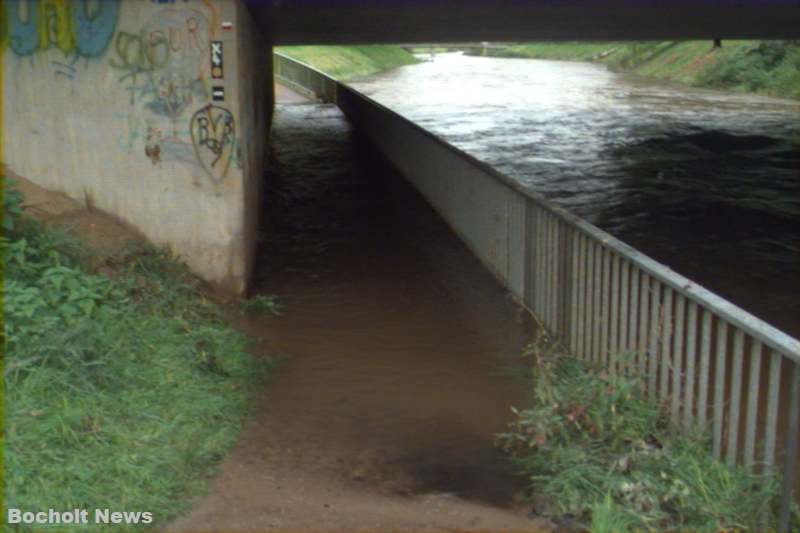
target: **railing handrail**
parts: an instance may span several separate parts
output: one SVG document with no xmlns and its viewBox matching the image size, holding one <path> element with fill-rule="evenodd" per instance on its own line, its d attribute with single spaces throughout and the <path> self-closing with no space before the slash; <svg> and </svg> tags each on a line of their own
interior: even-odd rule
<svg viewBox="0 0 800 533">
<path fill-rule="evenodd" d="M 394 115 L 419 132 L 470 163 L 566 222 L 570 223 L 585 234 L 597 240 L 604 246 L 630 261 L 674 290 L 713 312 L 720 318 L 777 351 L 796 364 L 800 364 L 800 340 L 794 338 L 722 297 L 694 282 L 587 221 L 550 201 L 540 194 L 527 188 L 518 181 L 500 172 L 495 168 L 453 145 L 437 135 L 362 93 L 303 62 L 279 52 L 273 52 L 278 56 L 299 64 L 336 83 L 340 90 L 350 91 L 376 107 Z"/>
<path fill-rule="evenodd" d="M 274 55 L 298 64 L 311 71 L 321 76 L 337 83 L 342 83 L 338 80 L 337 80 L 328 74 L 323 72 L 309 64 L 304 62 L 300 60 L 277 51 L 273 51 L 273 55 Z"/>
</svg>

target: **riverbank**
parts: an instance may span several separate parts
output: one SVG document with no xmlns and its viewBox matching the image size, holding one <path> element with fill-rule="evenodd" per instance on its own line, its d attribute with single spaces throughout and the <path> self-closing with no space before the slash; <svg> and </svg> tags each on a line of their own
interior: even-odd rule
<svg viewBox="0 0 800 533">
<path fill-rule="evenodd" d="M 417 62 L 413 55 L 401 47 L 392 45 L 363 45 L 361 46 L 288 46 L 276 47 L 276 51 L 308 64 L 339 80 L 345 81 L 356 77 L 370 75 Z"/>
<path fill-rule="evenodd" d="M 607 65 L 613 70 L 631 72 L 646 76 L 678 82 L 685 85 L 760 94 L 785 98 L 800 99 L 800 45 L 789 41 L 723 41 L 720 47 L 714 47 L 711 41 L 698 41 L 612 42 L 593 43 L 575 42 L 551 43 L 521 43 L 502 48 L 489 48 L 485 51 L 488 56 L 600 62 Z M 476 55 L 483 55 L 483 49 L 475 49 L 467 52 Z"/>
<path fill-rule="evenodd" d="M 41 510 L 88 509 L 90 525 L 70 524 L 61 531 L 104 530 L 115 526 L 94 525 L 94 509 L 139 512 L 138 523 L 158 528 L 188 508 L 191 501 L 205 491 L 206 482 L 237 439 L 254 391 L 270 366 L 270 360 L 256 360 L 247 353 L 248 340 L 228 324 L 232 316 L 213 301 L 209 289 L 166 251 L 149 246 L 130 229 L 110 217 L 18 178 L 18 193 L 4 181 L 4 321 L 6 338 L 4 368 L 4 502 L 6 509 Z"/>
</svg>

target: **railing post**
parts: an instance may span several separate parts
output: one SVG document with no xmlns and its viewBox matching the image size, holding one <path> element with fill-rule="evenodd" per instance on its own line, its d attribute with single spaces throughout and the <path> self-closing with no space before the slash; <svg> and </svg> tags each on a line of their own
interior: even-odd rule
<svg viewBox="0 0 800 533">
<path fill-rule="evenodd" d="M 785 455 L 778 525 L 778 533 L 784 533 L 788 531 L 795 478 L 796 462 L 798 451 L 798 432 L 800 432 L 800 365 L 795 363 L 792 370 L 790 392 L 790 399 L 785 447 Z"/>
<path fill-rule="evenodd" d="M 586 237 L 582 234 L 576 231 L 576 240 L 578 248 L 577 291 L 577 302 L 575 310 L 576 322 L 576 355 L 580 358 L 585 357 L 586 343 L 585 313 L 588 289 L 587 280 L 588 276 L 587 271 L 587 248 L 588 242 Z"/>
<path fill-rule="evenodd" d="M 708 411 L 708 393 L 710 382 L 710 362 L 711 340 L 712 331 L 711 330 L 711 312 L 705 309 L 702 314 L 701 338 L 700 351 L 700 369 L 698 381 L 698 404 L 697 415 L 698 425 L 703 429 L 705 429 Z"/>
<path fill-rule="evenodd" d="M 714 396 L 713 421 L 713 456 L 717 459 L 721 459 L 723 435 L 724 401 L 726 362 L 728 333 L 727 330 L 728 324 L 723 321 L 719 321 L 717 325 L 716 346 L 716 362 L 714 370 L 715 375 Z"/>
<path fill-rule="evenodd" d="M 566 315 L 568 318 L 569 340 L 569 346 L 572 353 L 577 352 L 578 320 L 578 299 L 580 279 L 580 268 L 579 235 L 577 231 L 574 227 L 564 226 L 567 232 L 569 244 L 568 245 L 571 255 L 569 263 L 570 272 L 566 279 L 569 279 L 569 304 L 566 306 L 568 310 Z"/>
<path fill-rule="evenodd" d="M 681 388 L 682 382 L 685 329 L 685 297 L 681 294 L 676 294 L 674 326 L 673 329 L 672 359 L 671 378 L 672 383 L 671 414 L 674 422 L 677 424 L 680 419 L 681 403 Z"/>
<path fill-rule="evenodd" d="M 563 221 L 558 219 L 560 255 L 561 259 L 560 276 L 560 293 L 559 304 L 561 308 L 559 329 L 567 345 L 571 345 L 572 341 L 570 337 L 571 296 L 573 284 L 571 283 L 572 279 L 572 261 L 573 251 L 570 227 Z"/>
<path fill-rule="evenodd" d="M 649 288 L 650 307 L 649 316 L 648 361 L 648 397 L 655 402 L 657 396 L 658 358 L 658 346 L 661 308 L 661 287 L 657 279 L 650 278 L 651 284 Z"/>
<path fill-rule="evenodd" d="M 670 358 L 672 337 L 673 321 L 672 305 L 673 299 L 673 292 L 669 287 L 664 287 L 663 292 L 663 305 L 661 311 L 661 349 L 659 353 L 661 360 L 659 380 L 659 401 L 665 402 L 669 393 Z"/>
<path fill-rule="evenodd" d="M 610 312 L 608 322 L 610 330 L 608 347 L 610 368 L 612 375 L 616 374 L 619 361 L 619 336 L 620 322 L 619 309 L 620 295 L 622 284 L 620 278 L 620 257 L 614 253 L 611 259 L 611 299 Z"/>
<path fill-rule="evenodd" d="M 769 396 L 766 411 L 766 422 L 765 437 L 764 456 L 763 461 L 766 467 L 771 468 L 774 462 L 778 417 L 778 411 L 780 392 L 780 377 L 783 357 L 778 353 L 772 350 L 770 359 L 769 378 L 767 389 Z"/>
<path fill-rule="evenodd" d="M 524 264 L 523 300 L 526 306 L 530 309 L 535 309 L 534 300 L 535 288 L 535 273 L 533 269 L 535 262 L 535 225 L 533 220 L 535 207 L 526 198 L 525 219 L 525 266 Z"/>
<path fill-rule="evenodd" d="M 630 319 L 635 316 L 634 304 L 631 304 L 629 291 L 630 289 L 630 265 L 626 258 L 620 257 L 621 264 L 620 281 L 621 286 L 620 305 L 619 323 L 620 327 L 619 336 L 619 347 L 620 353 L 625 355 L 625 359 L 624 375 L 630 375 L 631 365 L 630 357 L 631 347 L 629 343 L 628 328 Z M 629 311 L 629 304 L 631 307 Z"/>
<path fill-rule="evenodd" d="M 611 252 L 607 247 L 602 247 L 603 261 L 603 269 L 600 323 L 600 361 L 604 364 L 608 364 L 610 359 L 609 346 L 609 333 L 613 323 L 611 318 L 610 307 L 611 277 L 610 273 L 611 267 Z"/>
<path fill-rule="evenodd" d="M 761 358 L 762 345 L 760 341 L 753 340 L 750 356 L 750 368 L 748 378 L 748 386 L 747 407 L 745 423 L 744 464 L 748 471 L 752 469 L 755 459 L 755 444 L 757 429 L 758 400 L 760 385 L 760 375 L 762 356 Z"/>
<path fill-rule="evenodd" d="M 697 303 L 690 300 L 688 310 L 688 324 L 686 338 L 686 375 L 684 383 L 683 414 L 683 425 L 684 431 L 688 432 L 693 425 L 694 409 L 695 377 L 697 330 Z"/>
</svg>

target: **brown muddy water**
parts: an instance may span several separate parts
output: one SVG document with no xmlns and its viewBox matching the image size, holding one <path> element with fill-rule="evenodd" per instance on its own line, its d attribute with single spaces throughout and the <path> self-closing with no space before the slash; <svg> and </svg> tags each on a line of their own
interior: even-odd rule
<svg viewBox="0 0 800 533">
<path fill-rule="evenodd" d="M 539 530 L 544 524 L 528 519 L 525 507 L 514 503 L 514 495 L 522 483 L 508 474 L 506 461 L 494 446 L 495 434 L 504 430 L 511 417 L 510 406 L 524 404 L 526 391 L 518 370 L 525 364 L 519 354 L 533 329 L 520 309 L 416 193 L 352 132 L 339 109 L 322 104 L 277 105 L 272 140 L 273 151 L 263 208 L 266 212 L 255 293 L 276 294 L 285 308 L 282 316 L 253 318 L 244 326 L 254 337 L 263 337 L 265 353 L 284 355 L 240 443 L 225 463 L 208 497 L 174 528 L 185 530 L 355 530 Z"/>
<path fill-rule="evenodd" d="M 800 102 L 687 87 L 628 74 L 613 73 L 601 65 L 575 62 L 496 58 L 441 54 L 434 61 L 411 65 L 351 83 L 353 87 L 412 120 L 451 143 L 681 273 L 795 337 L 800 337 Z"/>
</svg>

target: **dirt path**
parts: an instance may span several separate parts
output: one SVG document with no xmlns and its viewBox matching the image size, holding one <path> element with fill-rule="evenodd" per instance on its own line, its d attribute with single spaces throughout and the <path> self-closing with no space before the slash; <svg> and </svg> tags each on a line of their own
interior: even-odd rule
<svg viewBox="0 0 800 533">
<path fill-rule="evenodd" d="M 529 333 L 518 309 L 440 220 L 349 132 L 341 114 L 332 106 L 308 105 L 278 106 L 274 131 L 274 158 L 265 208 L 270 216 L 265 226 L 258 292 L 278 294 L 286 309 L 281 318 L 255 318 L 243 326 L 252 334 L 262 338 L 263 353 L 286 355 L 256 407 L 254 417 L 234 452 L 225 460 L 208 496 L 172 528 L 187 531 L 213 530 L 420 531 L 445 530 L 540 531 L 544 524 L 528 519 L 526 507 L 514 503 L 513 495 L 521 485 L 504 471 L 504 459 L 493 446 L 494 435 L 506 427 L 510 405 L 523 403 L 523 384 L 507 372 L 521 363 L 518 354 Z"/>
</svg>

